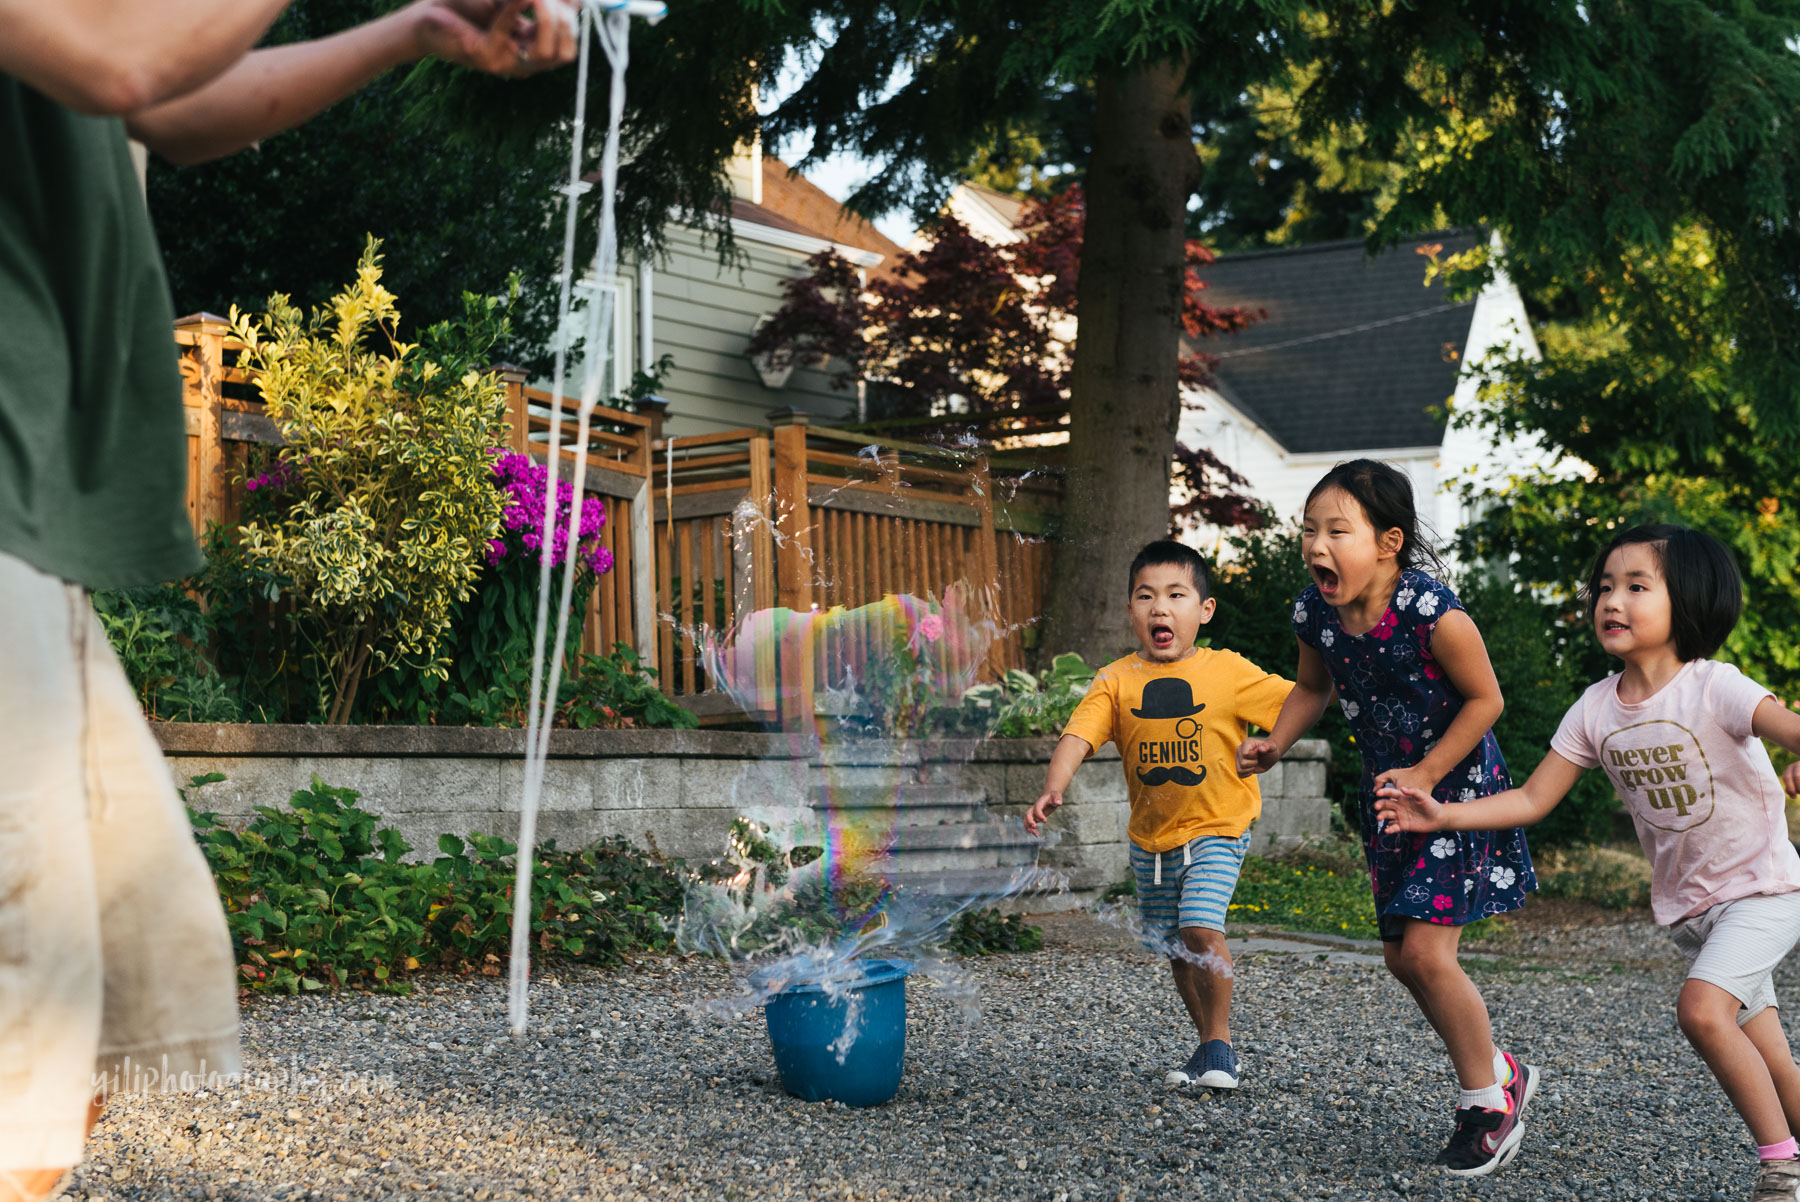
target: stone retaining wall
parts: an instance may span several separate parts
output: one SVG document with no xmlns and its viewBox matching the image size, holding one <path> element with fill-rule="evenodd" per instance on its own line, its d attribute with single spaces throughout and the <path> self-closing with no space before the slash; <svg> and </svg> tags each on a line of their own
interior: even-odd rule
<svg viewBox="0 0 1800 1202">
<path fill-rule="evenodd" d="M 730 821 L 739 814 L 803 804 L 825 787 L 905 779 L 976 795 L 994 816 L 1014 820 L 1039 794 L 1054 739 L 935 742 L 922 748 L 877 742 L 812 744 L 777 734 L 704 731 L 630 730 L 553 733 L 538 831 L 570 848 L 613 834 L 670 856 L 705 860 L 720 853 Z M 281 804 L 316 776 L 328 785 L 352 788 L 422 855 L 434 855 L 439 834 L 476 832 L 515 837 L 523 772 L 522 731 L 471 728 L 153 724 L 178 784 L 214 771 L 228 778 L 190 796 L 197 808 L 241 820 L 260 805 Z M 1081 770 L 1051 824 L 1062 838 L 1040 860 L 1068 875 L 1072 893 L 1063 904 L 1077 904 L 1127 876 L 1127 795 L 1116 751 L 1108 746 Z M 1326 744 L 1321 739 L 1297 742 L 1287 761 L 1262 778 L 1265 813 L 1254 829 L 1252 852 L 1329 832 L 1330 807 L 1324 798 Z"/>
</svg>

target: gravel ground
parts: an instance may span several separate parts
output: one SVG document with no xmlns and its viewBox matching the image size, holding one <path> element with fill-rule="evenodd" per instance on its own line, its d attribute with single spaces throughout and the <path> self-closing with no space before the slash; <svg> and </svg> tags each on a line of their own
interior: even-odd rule
<svg viewBox="0 0 1800 1202">
<path fill-rule="evenodd" d="M 726 1025 L 693 1013 L 693 1002 L 729 991 L 728 975 L 712 963 L 657 959 L 620 972 L 563 971 L 536 990 L 532 1034 L 521 1048 L 503 1036 L 504 990 L 498 979 L 428 983 L 412 998 L 353 996 L 251 1002 L 244 1017 L 249 1070 L 270 1079 L 201 1097 L 126 1096 L 103 1119 L 69 1196 L 93 1199 L 352 1199 L 397 1198 L 781 1199 L 965 1198 L 1087 1202 L 1158 1198 L 1746 1199 L 1755 1157 L 1746 1132 L 1673 1023 L 1680 960 L 1664 935 L 1644 921 L 1593 923 L 1565 911 L 1544 913 L 1474 947 L 1469 960 L 1505 1045 L 1544 1069 L 1522 1154 L 1508 1170 L 1473 1183 L 1450 1180 L 1428 1164 L 1448 1132 L 1455 1087 L 1443 1051 L 1398 987 L 1376 965 L 1310 951 L 1253 954 L 1240 961 L 1233 1025 L 1246 1076 L 1236 1094 L 1169 1090 L 1161 1080 L 1194 1043 L 1164 969 L 1130 947 L 1118 931 L 1083 917 L 1048 919 L 1045 952 L 975 962 L 986 1017 L 971 1027 L 928 981 L 911 987 L 907 1073 L 896 1101 L 868 1111 L 799 1102 L 780 1091 L 759 1015 Z"/>
</svg>

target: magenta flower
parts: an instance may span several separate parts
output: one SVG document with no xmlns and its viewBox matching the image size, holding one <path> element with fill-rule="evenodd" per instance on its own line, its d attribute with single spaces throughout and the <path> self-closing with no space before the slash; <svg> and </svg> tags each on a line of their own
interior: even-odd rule
<svg viewBox="0 0 1800 1202">
<path fill-rule="evenodd" d="M 944 629 L 944 622 L 942 616 L 934 612 L 921 617 L 917 627 L 917 634 L 926 641 L 935 642 L 942 637 Z"/>
<path fill-rule="evenodd" d="M 502 515 L 502 535 L 491 542 L 487 558 L 491 567 L 510 553 L 520 554 L 539 564 L 543 562 L 543 518 L 550 475 L 548 468 L 522 453 L 500 453 L 494 465 L 495 481 L 507 499 Z M 571 542 L 577 562 L 597 575 L 612 570 L 613 556 L 599 543 L 606 516 L 604 500 L 594 496 L 584 497 L 572 539 L 569 531 L 573 498 L 572 483 L 559 480 L 556 487 L 555 534 L 556 562 L 563 562 L 570 553 Z"/>
</svg>

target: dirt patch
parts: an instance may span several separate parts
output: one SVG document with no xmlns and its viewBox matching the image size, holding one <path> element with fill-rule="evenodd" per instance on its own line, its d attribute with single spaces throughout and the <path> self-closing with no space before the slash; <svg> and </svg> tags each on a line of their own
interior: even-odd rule
<svg viewBox="0 0 1800 1202">
<path fill-rule="evenodd" d="M 1046 950 L 1109 950 L 1128 949 L 1137 945 L 1134 937 L 1122 927 L 1107 921 L 1086 910 L 1029 915 L 1026 922 L 1043 930 Z"/>
</svg>

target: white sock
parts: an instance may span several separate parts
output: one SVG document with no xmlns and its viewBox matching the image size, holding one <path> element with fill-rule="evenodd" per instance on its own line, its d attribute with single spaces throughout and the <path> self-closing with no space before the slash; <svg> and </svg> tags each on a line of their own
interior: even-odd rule
<svg viewBox="0 0 1800 1202">
<path fill-rule="evenodd" d="M 1464 1089 L 1460 1091 L 1459 1109 L 1475 1107 L 1504 1111 L 1508 1109 L 1508 1100 L 1504 1088 L 1497 1083 L 1486 1088 L 1474 1090 Z"/>
<path fill-rule="evenodd" d="M 1508 1084 L 1511 1074 L 1511 1070 L 1502 1052 L 1496 1046 L 1493 1058 L 1493 1068 L 1497 1082 L 1503 1087 Z"/>
</svg>

